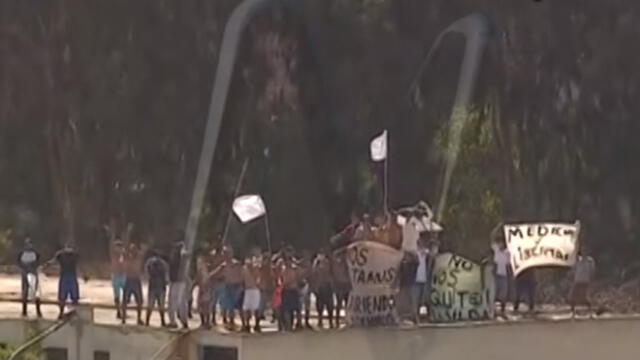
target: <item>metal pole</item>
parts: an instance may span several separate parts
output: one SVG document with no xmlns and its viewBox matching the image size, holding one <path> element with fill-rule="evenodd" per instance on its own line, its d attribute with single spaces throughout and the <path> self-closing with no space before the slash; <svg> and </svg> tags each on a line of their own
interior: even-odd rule
<svg viewBox="0 0 640 360">
<path fill-rule="evenodd" d="M 237 54 L 242 36 L 249 22 L 257 12 L 273 2 L 273 0 L 246 0 L 236 7 L 225 27 L 213 88 L 207 121 L 191 203 L 185 234 L 184 250 L 181 255 L 180 269 L 179 276 L 182 282 L 186 284 L 191 263 L 192 254 L 196 239 L 202 207 L 209 179 L 212 161 L 214 156 L 225 107 Z M 186 287 L 180 291 L 179 302 L 181 304 L 186 301 Z"/>
<path fill-rule="evenodd" d="M 453 171 L 457 162 L 461 140 L 462 131 L 466 124 L 480 64 L 485 46 L 491 35 L 491 23 L 485 15 L 479 14 L 472 14 L 453 23 L 440 35 L 426 58 L 429 62 L 444 35 L 448 33 L 460 33 L 464 35 L 466 40 L 465 51 L 460 72 L 454 103 L 450 118 L 449 139 L 443 186 L 438 205 L 436 217 L 436 222 L 441 222 L 444 212 Z M 423 71 L 424 67 L 419 70 Z"/>
</svg>

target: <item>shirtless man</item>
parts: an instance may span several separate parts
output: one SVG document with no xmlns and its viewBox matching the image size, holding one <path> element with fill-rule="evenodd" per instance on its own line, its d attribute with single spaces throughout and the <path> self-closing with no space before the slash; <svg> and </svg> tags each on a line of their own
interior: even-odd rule
<svg viewBox="0 0 640 360">
<path fill-rule="evenodd" d="M 114 301 L 117 311 L 116 315 L 118 319 L 122 319 L 121 310 L 121 304 L 123 297 L 123 292 L 126 278 L 125 269 L 125 247 L 122 241 L 116 236 L 110 244 L 111 275 Z"/>
<path fill-rule="evenodd" d="M 293 328 L 294 313 L 300 310 L 299 281 L 299 268 L 293 261 L 292 254 L 286 252 L 282 258 L 282 264 L 280 270 L 281 277 L 283 286 L 282 293 L 281 316 L 285 331 L 291 331 Z"/>
<path fill-rule="evenodd" d="M 348 269 L 345 257 L 346 253 L 344 249 L 334 252 L 331 265 L 334 285 L 334 289 L 336 297 L 335 320 L 336 327 L 340 327 L 340 315 L 344 305 L 346 307 L 351 289 L 351 283 Z"/>
<path fill-rule="evenodd" d="M 141 278 L 144 262 L 144 256 L 146 252 L 146 246 L 142 245 L 140 248 L 135 244 L 130 244 L 126 256 L 126 263 L 125 267 L 126 273 L 126 278 L 124 288 L 124 294 L 122 304 L 122 324 L 126 324 L 127 315 L 126 315 L 128 303 L 133 295 L 137 308 L 137 321 L 138 325 L 144 325 L 142 318 L 142 311 L 143 299 Z"/>
<path fill-rule="evenodd" d="M 316 308 L 318 316 L 318 325 L 321 329 L 323 326 L 324 311 L 326 309 L 330 328 L 334 328 L 333 315 L 334 308 L 333 301 L 334 293 L 330 259 L 327 255 L 327 251 L 323 250 L 317 254 L 313 264 L 311 280 L 313 292 L 314 292 L 316 301 Z"/>
<path fill-rule="evenodd" d="M 212 293 L 211 300 L 211 322 L 214 327 L 217 323 L 216 316 L 218 304 L 222 305 L 221 304 L 223 297 L 225 285 L 222 278 L 221 274 L 218 274 L 217 276 L 210 279 L 212 283 L 211 292 Z M 216 247 L 210 254 L 210 268 L 215 271 L 224 261 L 223 251 L 221 247 Z"/>
<path fill-rule="evenodd" d="M 209 271 L 208 257 L 200 256 L 196 260 L 197 264 L 196 265 L 197 272 L 195 277 L 196 279 L 195 283 L 198 288 L 197 306 L 201 321 L 201 327 L 205 329 L 211 329 L 211 312 L 212 304 L 211 306 L 213 292 L 212 289 L 213 285 L 211 273 Z"/>
<path fill-rule="evenodd" d="M 253 315 L 255 318 L 254 332 L 261 332 L 260 323 L 260 313 L 261 295 L 259 286 L 260 282 L 260 267 L 259 258 L 251 257 L 245 264 L 243 269 L 244 289 L 244 296 L 242 309 L 243 311 L 243 330 L 246 332 L 250 332 L 250 320 Z"/>
<path fill-rule="evenodd" d="M 152 313 L 156 304 L 157 304 L 162 327 L 166 327 L 164 312 L 167 284 L 169 284 L 169 265 L 160 255 L 157 251 L 152 250 L 149 257 L 144 266 L 148 281 L 148 289 L 147 294 L 148 300 L 145 326 L 149 326 Z"/>
<path fill-rule="evenodd" d="M 244 281 L 243 274 L 243 266 L 238 260 L 233 257 L 233 250 L 229 247 L 223 248 L 224 261 L 217 269 L 212 272 L 211 276 L 214 277 L 221 276 L 224 282 L 224 290 L 221 305 L 223 316 L 223 321 L 227 328 L 231 330 L 235 327 L 234 321 L 235 311 L 238 307 Z"/>
<path fill-rule="evenodd" d="M 299 271 L 298 273 L 299 277 L 300 308 L 297 313 L 296 322 L 296 329 L 303 329 L 302 319 L 304 314 L 304 325 L 307 329 L 311 328 L 309 320 L 310 320 L 311 295 L 310 284 L 310 279 L 312 267 L 311 256 L 307 250 L 302 254 L 302 259 L 297 263 Z"/>
<path fill-rule="evenodd" d="M 260 271 L 259 278 L 260 276 L 259 286 L 261 294 L 260 301 L 261 299 L 260 312 L 260 319 L 265 319 L 265 315 L 267 308 L 272 307 L 271 305 L 275 288 L 275 276 L 270 254 L 266 253 L 262 255 L 259 271 Z M 275 322 L 276 318 L 275 309 L 272 308 L 272 322 Z"/>
</svg>

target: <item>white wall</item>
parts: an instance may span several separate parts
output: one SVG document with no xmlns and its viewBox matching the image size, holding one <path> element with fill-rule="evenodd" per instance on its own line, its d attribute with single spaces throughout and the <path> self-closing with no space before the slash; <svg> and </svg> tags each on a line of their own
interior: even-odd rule
<svg viewBox="0 0 640 360">
<path fill-rule="evenodd" d="M 114 360 L 147 360 L 165 343 L 175 336 L 163 330 L 154 329 L 87 324 L 76 321 L 66 325 L 47 338 L 42 343 L 42 348 L 52 347 L 67 348 L 69 360 L 93 360 L 93 351 L 110 351 L 110 358 Z M 42 330 L 54 323 L 50 321 L 26 321 L 17 319 L 15 320 L 0 320 L 0 342 L 18 345 L 26 341 L 29 335 L 29 323 Z"/>
<path fill-rule="evenodd" d="M 448 328 L 427 328 L 411 330 L 390 329 L 364 330 L 350 330 L 338 332 L 310 333 L 298 333 L 286 336 L 270 336 L 243 338 L 240 360 L 258 359 L 347 360 L 499 360 L 506 359 L 529 360 L 636 360 L 640 358 L 640 320 L 603 321 L 588 321 L 492 325 L 488 326 Z"/>
<path fill-rule="evenodd" d="M 419 360 L 423 359 L 448 360 L 499 360 L 506 359 L 529 360 L 627 360 L 638 360 L 640 350 L 640 320 L 602 320 L 598 321 L 578 321 L 548 322 L 441 328 L 432 327 L 417 329 L 382 329 L 305 332 L 289 334 L 246 335 L 236 334 L 225 335 L 207 331 L 194 331 L 185 338 L 180 352 L 188 355 L 191 360 L 197 359 L 199 345 L 238 347 L 239 360 L 271 359 L 292 360 Z M 69 350 L 69 360 L 92 360 L 94 350 L 108 350 L 113 360 L 147 360 L 164 344 L 177 335 L 160 329 L 155 329 L 101 325 L 82 325 L 68 325 L 44 341 L 43 347 L 64 347 Z M 27 337 L 27 321 L 17 320 L 0 320 L 0 342 L 19 344 Z M 46 327 L 43 320 L 41 327 Z"/>
</svg>

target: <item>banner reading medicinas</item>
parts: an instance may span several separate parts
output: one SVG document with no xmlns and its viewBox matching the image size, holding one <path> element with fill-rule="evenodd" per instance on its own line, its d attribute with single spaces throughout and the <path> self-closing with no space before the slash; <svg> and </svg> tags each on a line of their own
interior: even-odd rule
<svg viewBox="0 0 640 360">
<path fill-rule="evenodd" d="M 429 295 L 431 310 L 429 314 L 430 321 L 437 322 L 472 321 L 493 319 L 494 310 L 494 286 L 493 269 L 491 265 L 482 266 L 464 258 L 450 253 L 440 254 L 435 260 L 431 281 L 431 291 Z"/>
<path fill-rule="evenodd" d="M 570 267 L 575 264 L 577 252 L 577 244 L 580 227 L 579 221 L 574 224 L 556 223 L 543 223 L 508 225 L 504 225 L 504 231 L 506 243 L 511 255 L 511 262 L 513 271 L 516 276 L 524 270 L 532 267 L 549 266 L 557 266 Z"/>
<path fill-rule="evenodd" d="M 347 248 L 347 257 L 352 287 L 347 306 L 347 318 L 351 326 L 369 326 L 392 325 L 397 323 L 396 300 L 396 291 L 394 287 L 403 253 L 395 248 L 376 242 L 366 241 L 360 241 L 352 244 Z"/>
</svg>

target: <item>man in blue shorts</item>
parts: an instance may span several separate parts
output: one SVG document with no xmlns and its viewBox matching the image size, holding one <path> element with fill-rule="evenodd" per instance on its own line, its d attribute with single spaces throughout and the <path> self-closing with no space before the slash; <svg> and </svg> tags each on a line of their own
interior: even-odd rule
<svg viewBox="0 0 640 360">
<path fill-rule="evenodd" d="M 55 261 L 59 264 L 60 270 L 59 277 L 58 298 L 60 311 L 58 319 L 62 319 L 64 312 L 66 301 L 70 299 L 73 305 L 77 305 L 79 298 L 79 287 L 77 279 L 77 270 L 78 254 L 72 246 L 73 245 L 67 243 L 62 250 L 58 251 L 52 260 L 51 260 L 46 264 L 50 264 Z"/>
<path fill-rule="evenodd" d="M 212 277 L 221 276 L 224 282 L 224 288 L 221 300 L 221 306 L 224 325 L 231 330 L 235 328 L 234 319 L 236 310 L 239 308 L 243 287 L 243 266 L 238 260 L 234 258 L 232 249 L 226 246 L 223 250 L 224 262 L 212 273 Z"/>
<path fill-rule="evenodd" d="M 111 275 L 114 300 L 114 303 L 117 309 L 116 315 L 119 320 L 121 317 L 121 304 L 122 302 L 126 277 L 125 270 L 125 261 L 126 253 L 124 244 L 117 236 L 110 244 Z"/>
</svg>

